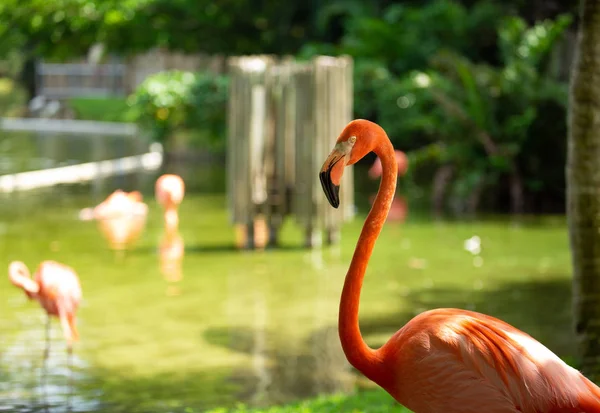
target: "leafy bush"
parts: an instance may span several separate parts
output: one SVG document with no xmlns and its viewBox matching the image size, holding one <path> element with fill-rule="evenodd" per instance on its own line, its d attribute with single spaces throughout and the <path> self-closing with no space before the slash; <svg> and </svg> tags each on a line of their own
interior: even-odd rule
<svg viewBox="0 0 600 413">
<path fill-rule="evenodd" d="M 15 82 L 8 78 L 0 77 L 0 116 L 15 117 L 22 116 L 26 110 L 27 102 L 25 91 Z"/>
<path fill-rule="evenodd" d="M 189 109 L 187 123 L 187 127 L 195 130 L 206 131 L 210 137 L 217 139 L 220 142 L 224 142 L 226 130 L 226 119 L 229 79 L 225 76 L 215 76 L 205 73 L 196 74 L 195 81 L 191 84 L 189 96 Z"/>
<path fill-rule="evenodd" d="M 191 131 L 193 136 L 199 139 L 207 138 L 211 144 L 224 140 L 228 86 L 228 78 L 222 75 L 217 75 L 207 72 L 196 73 L 173 70 L 156 73 L 146 78 L 138 88 L 134 94 L 130 96 L 128 102 L 132 109 L 134 118 L 141 126 L 148 129 L 152 134 L 153 139 L 164 143 L 175 133 L 181 130 Z"/>
<path fill-rule="evenodd" d="M 364 9 L 360 7 L 349 8 L 345 34 L 337 51 L 332 51 L 330 46 L 307 44 L 302 52 L 303 57 L 318 53 L 337 54 L 349 54 L 355 58 L 354 82 L 354 117 L 371 119 L 381 124 L 389 133 L 393 142 L 404 150 L 410 150 L 423 145 L 423 139 L 417 129 L 411 127 L 412 136 L 407 135 L 408 130 L 401 122 L 413 120 L 398 116 L 398 110 L 404 103 L 402 99 L 403 77 L 412 70 L 426 70 L 429 66 L 431 57 L 443 50 L 451 50 L 474 61 L 489 61 L 497 58 L 497 28 L 506 12 L 506 7 L 494 1 L 480 1 L 469 7 L 452 0 L 435 0 L 419 6 L 393 3 L 377 12 L 370 8 Z M 427 119 L 414 120 L 426 127 Z M 337 3 L 333 2 L 329 7 L 333 7 Z M 433 109 L 430 104 L 426 110 Z"/>
<path fill-rule="evenodd" d="M 417 131 L 435 141 L 444 143 L 439 162 L 453 165 L 456 172 L 452 190 L 457 198 L 464 199 L 481 188 L 498 186 L 501 178 L 509 178 L 513 210 L 520 209 L 526 189 L 530 192 L 544 189 L 536 172 L 527 175 L 531 154 L 524 151 L 529 141 L 537 139 L 531 131 L 534 124 L 543 117 L 543 108 L 550 104 L 563 108 L 563 116 L 553 120 L 555 125 L 564 120 L 564 112 L 567 100 L 567 85 L 557 80 L 549 69 L 552 48 L 571 22 L 571 17 L 564 15 L 553 21 L 546 20 L 529 27 L 520 17 L 506 17 L 499 26 L 498 35 L 502 61 L 498 67 L 475 62 L 455 52 L 441 51 L 431 57 L 428 71 L 417 72 L 388 86 L 389 96 L 383 93 L 379 96 L 387 103 L 380 103 L 382 113 L 391 120 L 394 116 L 403 120 L 394 122 L 395 128 L 407 132 Z M 407 101 L 405 105 L 392 106 L 389 101 L 394 94 Z"/>
</svg>

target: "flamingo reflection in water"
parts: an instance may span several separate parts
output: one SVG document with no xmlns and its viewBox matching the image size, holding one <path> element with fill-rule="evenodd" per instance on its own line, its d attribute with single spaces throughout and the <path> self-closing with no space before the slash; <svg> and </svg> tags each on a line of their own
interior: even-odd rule
<svg viewBox="0 0 600 413">
<path fill-rule="evenodd" d="M 167 288 L 167 295 L 179 295 L 180 291 L 176 285 L 183 277 L 182 268 L 182 263 L 185 251 L 184 241 L 178 231 L 173 232 L 165 232 L 160 244 L 159 249 L 160 270 L 165 280 L 170 283 Z"/>
<path fill-rule="evenodd" d="M 254 248 L 260 250 L 264 249 L 268 245 L 270 234 L 270 230 L 267 222 L 263 215 L 258 215 L 250 225 L 236 224 L 235 229 L 235 244 L 237 248 L 241 249 L 249 247 L 250 241 Z M 251 230 L 253 234 L 250 234 Z"/>
</svg>

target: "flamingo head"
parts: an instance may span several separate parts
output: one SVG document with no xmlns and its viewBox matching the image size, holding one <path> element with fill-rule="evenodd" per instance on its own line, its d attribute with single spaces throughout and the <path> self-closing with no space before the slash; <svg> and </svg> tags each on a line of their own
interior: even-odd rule
<svg viewBox="0 0 600 413">
<path fill-rule="evenodd" d="M 357 162 L 370 152 L 374 150 L 380 141 L 381 133 L 385 137 L 385 133 L 380 126 L 372 122 L 365 120 L 359 119 L 351 122 L 346 126 L 338 138 L 333 149 L 325 161 L 319 174 L 322 187 L 329 202 L 334 208 L 339 208 L 339 189 L 345 165 L 351 165 Z"/>
<path fill-rule="evenodd" d="M 9 264 L 8 273 L 9 279 L 12 284 L 24 290 L 27 295 L 30 299 L 39 292 L 39 285 L 35 281 L 31 279 L 30 273 L 27 267 L 23 262 L 19 261 L 14 261 Z"/>
</svg>

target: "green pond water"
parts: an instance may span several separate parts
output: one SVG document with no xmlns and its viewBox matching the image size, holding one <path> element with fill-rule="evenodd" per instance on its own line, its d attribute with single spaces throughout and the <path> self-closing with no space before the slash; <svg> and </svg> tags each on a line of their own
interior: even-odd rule
<svg viewBox="0 0 600 413">
<path fill-rule="evenodd" d="M 89 184 L 64 186 L 0 196 L 0 268 L 5 268 L 11 260 L 22 260 L 33 270 L 41 260 L 52 259 L 68 264 L 78 272 L 85 295 L 77 316 L 81 340 L 75 347 L 70 368 L 58 321 L 52 322 L 50 355 L 44 370 L 43 363 L 45 315 L 36 302 L 26 300 L 25 294 L 0 277 L 0 411 L 149 412 L 190 412 L 243 403 L 254 406 L 280 404 L 325 393 L 350 392 L 368 384 L 349 367 L 341 351 L 336 329 L 339 294 L 364 215 L 363 207 L 355 221 L 344 226 L 340 246 L 311 251 L 301 248 L 304 239 L 292 219 L 285 222 L 281 248 L 259 252 L 235 250 L 223 189 L 224 175 L 220 166 L 178 165 L 174 170 L 185 177 L 189 189 L 180 209 L 180 232 L 186 244 L 181 279 L 173 281 L 161 273 L 157 249 L 163 230 L 160 211 L 153 197 L 153 183 L 160 172 L 114 177 Z M 533 335 L 564 358 L 574 354 L 570 331 L 570 259 L 564 218 L 549 217 L 530 219 L 517 224 L 499 218 L 473 222 L 435 222 L 410 211 L 407 223 L 386 225 L 376 246 L 366 279 L 361 304 L 361 328 L 369 345 L 379 346 L 411 317 L 429 308 L 452 306 L 473 309 L 498 316 Z M 94 222 L 78 221 L 79 209 L 97 204 L 118 187 L 128 190 L 141 189 L 150 208 L 147 226 L 135 249 L 120 257 L 108 249 Z M 464 250 L 464 241 L 475 234 L 482 238 L 482 253 L 476 257 Z M 40 149 L 33 149 L 26 157 L 39 157 Z M 90 149 L 80 149 L 79 160 L 89 160 L 83 154 Z M 373 182 L 364 192 L 375 189 Z"/>
</svg>

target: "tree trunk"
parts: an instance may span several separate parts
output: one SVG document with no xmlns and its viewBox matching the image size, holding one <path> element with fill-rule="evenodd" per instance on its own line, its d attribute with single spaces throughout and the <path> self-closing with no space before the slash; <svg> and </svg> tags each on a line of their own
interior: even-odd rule
<svg viewBox="0 0 600 413">
<path fill-rule="evenodd" d="M 569 129 L 567 167 L 567 208 L 573 268 L 573 297 L 575 330 L 582 372 L 592 380 L 598 381 L 600 377 L 600 173 L 600 46 L 600 0 L 583 0 L 581 4 L 581 22 L 579 30 L 577 47 L 571 81 L 568 125 Z"/>
<path fill-rule="evenodd" d="M 522 178 L 516 166 L 513 166 L 512 170 L 509 177 L 510 183 L 511 210 L 511 213 L 515 215 L 519 215 L 523 214 L 524 210 L 524 187 Z"/>
<path fill-rule="evenodd" d="M 29 41 L 24 47 L 24 53 L 25 59 L 22 66 L 21 71 L 19 75 L 19 80 L 26 92 L 28 102 L 32 99 L 37 96 L 36 73 L 36 58 L 34 52 L 34 46 Z"/>
<path fill-rule="evenodd" d="M 486 182 L 485 177 L 481 177 L 475 184 L 466 200 L 466 211 L 469 216 L 474 217 L 478 209 L 485 186 Z"/>
<path fill-rule="evenodd" d="M 450 164 L 440 166 L 435 173 L 433 181 L 432 198 L 433 213 L 435 217 L 439 218 L 443 215 L 444 205 L 444 201 L 448 185 L 450 182 L 454 173 L 454 166 Z"/>
</svg>

